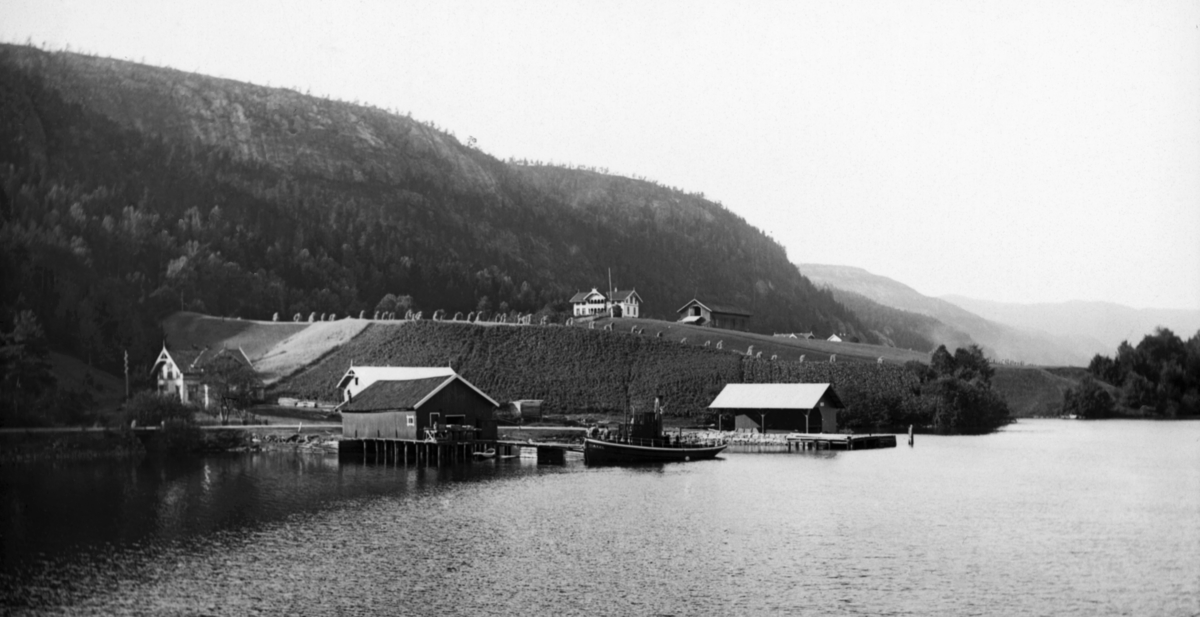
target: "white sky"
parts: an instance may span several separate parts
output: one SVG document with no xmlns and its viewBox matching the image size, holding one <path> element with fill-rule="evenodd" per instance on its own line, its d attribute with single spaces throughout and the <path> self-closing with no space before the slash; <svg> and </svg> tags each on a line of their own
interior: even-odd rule
<svg viewBox="0 0 1200 617">
<path fill-rule="evenodd" d="M 784 244 L 792 261 L 854 265 L 901 281 L 928 295 L 957 294 L 1009 302 L 1105 300 L 1137 307 L 1200 308 L 1200 2 L 1033 1 L 975 2 L 622 2 L 247 2 L 83 2 L 0 0 L 0 39 L 82 51 L 370 103 L 432 121 L 496 156 L 591 165 L 646 177 L 718 200 Z"/>
</svg>

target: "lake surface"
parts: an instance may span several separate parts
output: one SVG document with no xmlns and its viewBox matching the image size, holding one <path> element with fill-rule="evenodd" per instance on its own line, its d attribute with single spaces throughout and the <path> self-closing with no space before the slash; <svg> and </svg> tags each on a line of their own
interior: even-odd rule
<svg viewBox="0 0 1200 617">
<path fill-rule="evenodd" d="M 632 468 L 589 468 L 574 460 L 563 466 L 537 466 L 532 460 L 490 461 L 439 470 L 339 464 L 336 457 L 287 453 L 232 455 L 180 461 L 141 460 L 6 466 L 0 470 L 0 614 L 117 614 L 708 615 L 831 614 L 854 615 L 1194 615 L 1200 612 L 1200 422 L 1023 420 L 994 435 L 975 437 L 917 436 L 916 446 L 870 451 L 723 455 L 722 460 Z"/>
</svg>

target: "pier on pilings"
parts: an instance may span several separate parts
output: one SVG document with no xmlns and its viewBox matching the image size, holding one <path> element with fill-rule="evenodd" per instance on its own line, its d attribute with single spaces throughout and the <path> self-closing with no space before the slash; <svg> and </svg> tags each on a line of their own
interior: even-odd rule
<svg viewBox="0 0 1200 617">
<path fill-rule="evenodd" d="M 438 467 L 466 462 L 495 458 L 506 459 L 520 456 L 522 450 L 535 449 L 538 464 L 565 464 L 566 451 L 579 449 L 569 444 L 541 444 L 494 440 L 448 441 L 428 441 L 381 438 L 369 439 L 344 439 L 339 442 L 339 460 L 362 463 L 395 466 L 413 466 Z M 491 450 L 490 455 L 481 456 Z"/>
</svg>

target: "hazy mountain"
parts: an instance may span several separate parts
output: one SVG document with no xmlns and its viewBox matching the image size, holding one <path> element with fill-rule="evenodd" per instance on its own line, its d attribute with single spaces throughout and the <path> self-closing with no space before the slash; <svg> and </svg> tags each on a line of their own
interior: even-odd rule
<svg viewBox="0 0 1200 617">
<path fill-rule="evenodd" d="M 49 53 L 22 46 L 0 46 L 0 313 L 18 306 L 36 311 L 54 347 L 114 369 L 124 349 L 149 363 L 161 340 L 158 319 L 179 309 L 250 318 L 372 314 L 387 295 L 407 296 L 424 311 L 562 311 L 575 291 L 607 285 L 610 267 L 617 286 L 638 290 L 646 317 L 668 318 L 694 295 L 751 310 L 754 331 L 839 331 L 872 343 L 873 337 L 854 314 L 798 273 L 781 246 L 728 209 L 697 194 L 590 169 L 569 169 L 522 161 L 502 161 L 458 140 L 450 133 L 397 112 L 201 75 L 70 53 Z"/>
<path fill-rule="evenodd" d="M 859 294 L 883 305 L 933 318 L 937 322 L 924 324 L 923 334 L 935 342 L 953 348 L 972 341 L 981 345 L 993 358 L 1037 364 L 1057 365 L 1064 364 L 1085 365 L 1092 355 L 1067 337 L 1003 324 L 983 317 L 944 300 L 923 295 L 912 288 L 892 279 L 874 274 L 858 267 L 811 264 L 800 264 L 798 269 L 816 284 Z"/>
<path fill-rule="evenodd" d="M 1059 303 L 1017 304 L 981 300 L 955 295 L 946 295 L 943 299 L 988 319 L 1017 327 L 1045 331 L 1076 340 L 1080 349 L 1089 354 L 1099 353 L 1111 356 L 1120 342 L 1125 341 L 1135 344 L 1157 327 L 1166 327 L 1185 339 L 1200 330 L 1200 310 L 1152 309 L 1136 309 L 1118 304 L 1103 302 L 1072 301 Z"/>
</svg>

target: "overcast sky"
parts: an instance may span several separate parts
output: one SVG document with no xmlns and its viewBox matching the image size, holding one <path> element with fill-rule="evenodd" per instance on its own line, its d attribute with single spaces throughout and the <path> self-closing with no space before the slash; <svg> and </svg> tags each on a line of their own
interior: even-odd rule
<svg viewBox="0 0 1200 617">
<path fill-rule="evenodd" d="M 636 174 L 716 199 L 785 246 L 792 261 L 852 265 L 897 279 L 928 295 L 957 294 L 1008 302 L 1103 300 L 1139 307 L 1200 308 L 1200 2 L 957 2 L 499 2 L 91 2 L 0 0 L 0 39 L 93 53 L 369 103 L 434 122 L 493 155 L 599 166 L 624 175 Z"/>
</svg>

